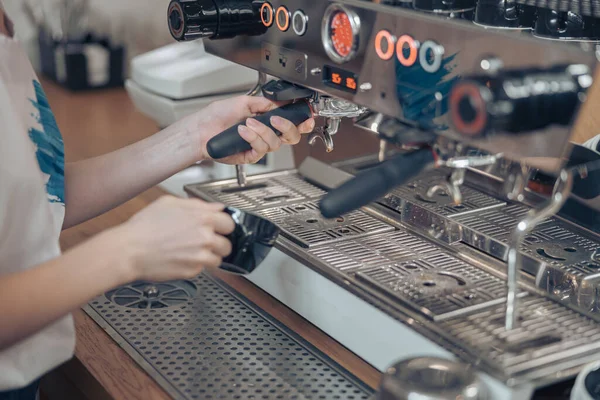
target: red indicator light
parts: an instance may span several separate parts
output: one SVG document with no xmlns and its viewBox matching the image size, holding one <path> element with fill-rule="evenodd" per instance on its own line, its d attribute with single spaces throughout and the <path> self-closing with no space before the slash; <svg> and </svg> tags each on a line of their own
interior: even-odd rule
<svg viewBox="0 0 600 400">
<path fill-rule="evenodd" d="M 393 57 L 395 48 L 394 49 L 395 40 L 394 36 L 386 30 L 382 30 L 377 33 L 375 40 L 375 46 L 376 54 L 383 60 L 389 60 Z"/>
<path fill-rule="evenodd" d="M 410 67 L 414 65 L 417 59 L 418 55 L 418 49 L 419 45 L 417 41 L 408 35 L 402 35 L 398 40 L 396 47 L 396 51 L 397 57 L 399 61 L 402 65 L 406 67 Z M 409 54 L 406 57 L 404 54 L 404 44 L 408 45 Z"/>
</svg>

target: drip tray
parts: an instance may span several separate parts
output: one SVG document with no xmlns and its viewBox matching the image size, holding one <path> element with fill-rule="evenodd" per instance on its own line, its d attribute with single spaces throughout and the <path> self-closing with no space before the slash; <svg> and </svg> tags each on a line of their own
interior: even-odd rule
<svg viewBox="0 0 600 400">
<path fill-rule="evenodd" d="M 506 295 L 506 286 L 504 281 L 486 272 L 443 253 L 439 253 L 422 258 L 384 266 L 368 268 L 357 272 L 356 276 L 359 280 L 397 300 L 412 307 L 434 321 L 439 321 L 503 303 Z"/>
<path fill-rule="evenodd" d="M 256 213 L 268 219 L 280 227 L 283 235 L 300 246 L 307 248 L 333 243 L 348 239 L 386 232 L 393 232 L 395 228 L 361 211 L 352 212 L 335 219 L 326 219 L 321 216 L 317 202 L 308 202 L 287 206 L 260 210 Z"/>
<path fill-rule="evenodd" d="M 448 174 L 442 170 L 428 171 L 418 176 L 412 181 L 396 189 L 382 199 L 381 203 L 393 209 L 402 211 L 406 206 L 408 210 L 412 207 L 422 208 L 441 216 L 446 217 L 464 215 L 479 211 L 501 207 L 507 203 L 472 189 L 466 186 L 462 186 L 460 190 L 463 197 L 463 202 L 459 205 L 455 205 L 451 196 L 445 191 L 439 191 L 431 197 L 427 196 L 428 189 L 445 181 Z"/>
<path fill-rule="evenodd" d="M 251 211 L 319 199 L 325 192 L 319 188 L 305 181 L 296 173 L 283 172 L 265 176 L 249 177 L 247 186 L 241 188 L 236 182 L 225 181 L 203 184 L 197 184 L 186 186 L 186 191 L 194 196 L 225 204 L 229 206 Z"/>
<path fill-rule="evenodd" d="M 368 399 L 373 392 L 339 365 L 271 318 L 246 299 L 215 278 L 203 274 L 194 280 L 157 285 L 141 283 L 119 289 L 98 298 L 85 307 L 85 311 L 119 343 L 127 342 L 122 346 L 163 389 L 176 399 L 358 399 Z M 148 299 L 160 297 L 177 298 L 180 302 L 156 307 L 146 306 Z M 118 299 L 128 296 L 134 298 L 125 304 Z M 133 301 L 146 301 L 143 307 Z"/>
</svg>

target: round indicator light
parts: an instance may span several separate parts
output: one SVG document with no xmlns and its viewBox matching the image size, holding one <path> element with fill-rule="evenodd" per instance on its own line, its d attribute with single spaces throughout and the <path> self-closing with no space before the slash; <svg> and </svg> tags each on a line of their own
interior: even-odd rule
<svg viewBox="0 0 600 400">
<path fill-rule="evenodd" d="M 442 64 L 442 60 L 444 53 L 444 48 L 440 45 L 432 41 L 426 41 L 420 46 L 419 59 L 420 63 L 422 67 L 426 72 L 433 73 L 437 72 L 440 68 Z"/>
<path fill-rule="evenodd" d="M 419 47 L 419 43 L 409 35 L 402 35 L 398 40 L 396 46 L 396 51 L 397 57 L 399 61 L 402 65 L 406 67 L 410 67 L 414 65 L 417 59 L 418 55 Z M 408 45 L 408 57 L 404 53 L 404 45 Z"/>
<path fill-rule="evenodd" d="M 285 6 L 280 6 L 277 10 L 275 18 L 276 18 L 276 22 L 279 29 L 283 32 L 284 32 L 288 30 L 290 25 L 290 14 L 288 10 Z"/>
<path fill-rule="evenodd" d="M 308 25 L 308 17 L 302 10 L 298 10 L 294 12 L 292 19 L 292 26 L 294 31 L 298 36 L 302 36 L 306 33 Z"/>
<path fill-rule="evenodd" d="M 262 5 L 261 8 L 260 12 L 261 18 L 262 23 L 267 27 L 269 27 L 273 24 L 274 20 L 274 15 L 273 8 L 271 4 L 267 2 Z"/>
<path fill-rule="evenodd" d="M 393 57 L 395 49 L 395 37 L 391 33 L 386 30 L 382 30 L 377 33 L 375 40 L 375 47 L 376 53 L 381 59 L 385 60 L 389 60 Z"/>
<path fill-rule="evenodd" d="M 486 103 L 482 90 L 488 89 L 470 82 L 457 83 L 453 89 L 449 99 L 450 103 L 450 112 L 452 122 L 458 133 L 468 136 L 478 136 L 485 130 L 488 120 L 487 116 Z"/>
</svg>

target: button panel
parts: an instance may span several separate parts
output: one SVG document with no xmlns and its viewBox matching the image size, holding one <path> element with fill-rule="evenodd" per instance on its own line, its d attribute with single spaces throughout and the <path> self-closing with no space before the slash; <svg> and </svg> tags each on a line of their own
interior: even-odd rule
<svg viewBox="0 0 600 400">
<path fill-rule="evenodd" d="M 308 57 L 307 54 L 263 42 L 262 47 L 262 51 L 261 66 L 269 71 L 276 76 L 282 76 L 293 77 L 300 80 L 305 81 L 308 75 L 307 68 Z"/>
</svg>

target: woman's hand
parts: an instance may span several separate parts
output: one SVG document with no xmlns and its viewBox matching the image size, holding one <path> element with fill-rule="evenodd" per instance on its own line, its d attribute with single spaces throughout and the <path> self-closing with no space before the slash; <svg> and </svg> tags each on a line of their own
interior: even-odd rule
<svg viewBox="0 0 600 400">
<path fill-rule="evenodd" d="M 135 280 L 161 281 L 194 278 L 205 268 L 219 268 L 223 258 L 231 253 L 231 242 L 223 236 L 233 232 L 235 225 L 231 217 L 223 211 L 223 205 L 205 202 L 195 199 L 182 199 L 166 196 L 161 198 L 137 214 L 124 224 L 116 228 L 122 248 L 129 254 L 129 268 L 133 269 L 130 275 Z"/>
<path fill-rule="evenodd" d="M 278 150 L 282 144 L 296 145 L 300 140 L 302 135 L 313 131 L 315 124 L 314 118 L 309 119 L 298 126 L 294 126 L 290 121 L 276 117 L 272 117 L 271 124 L 283 134 L 278 137 L 274 131 L 256 120 L 252 118 L 281 106 L 265 98 L 260 97 L 242 96 L 213 103 L 205 109 L 185 120 L 186 128 L 190 133 L 199 135 L 200 159 L 210 159 L 206 149 L 207 142 L 213 137 L 232 126 L 241 122 L 245 122 L 238 132 L 252 146 L 252 150 L 225 158 L 217 161 L 228 164 L 248 164 L 255 163 L 264 157 L 266 153 Z"/>
</svg>

